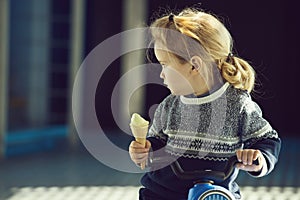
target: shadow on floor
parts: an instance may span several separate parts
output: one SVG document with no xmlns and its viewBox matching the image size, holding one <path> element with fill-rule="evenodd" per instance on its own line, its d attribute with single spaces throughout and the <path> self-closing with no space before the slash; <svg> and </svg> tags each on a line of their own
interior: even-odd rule
<svg viewBox="0 0 300 200">
<path fill-rule="evenodd" d="M 61 145 L 60 147 L 48 152 L 41 152 L 28 155 L 10 157 L 0 161 L 0 199 L 5 199 L 9 194 L 9 188 L 18 187 L 25 187 L 29 186 L 36 187 L 41 186 L 45 187 L 58 186 L 58 187 L 71 186 L 140 186 L 139 180 L 142 174 L 121 172 L 108 167 L 103 164 L 96 159 L 82 146 L 72 150 L 66 145 Z M 245 173 L 241 172 L 237 181 L 242 186 L 278 186 L 282 187 L 287 186 L 300 187 L 300 182 L 299 177 L 300 173 L 297 169 L 300 163 L 297 154 L 297 148 L 300 142 L 300 138 L 284 138 L 279 162 L 274 171 L 266 177 L 258 179 L 251 177 Z M 122 148 L 127 148 L 131 139 L 127 137 L 122 139 L 117 136 L 111 136 L 110 140 Z"/>
</svg>

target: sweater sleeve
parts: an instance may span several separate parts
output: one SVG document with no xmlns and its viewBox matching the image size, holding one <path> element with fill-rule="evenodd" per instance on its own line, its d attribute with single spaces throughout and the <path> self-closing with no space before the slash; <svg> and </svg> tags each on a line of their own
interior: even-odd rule
<svg viewBox="0 0 300 200">
<path fill-rule="evenodd" d="M 276 131 L 271 126 L 267 120 L 262 117 L 262 112 L 259 106 L 255 102 L 248 98 L 245 102 L 242 108 L 241 117 L 241 129 L 240 129 L 242 141 L 244 145 L 243 149 L 257 149 L 261 151 L 266 161 L 261 171 L 259 172 L 249 172 L 249 174 L 255 177 L 260 177 L 264 176 L 268 174 L 273 170 L 276 163 L 278 159 L 281 146 L 281 141 Z"/>
<path fill-rule="evenodd" d="M 162 102 L 157 108 L 155 112 L 152 124 L 150 127 L 147 138 L 151 143 L 152 150 L 154 151 L 158 150 L 162 148 L 166 145 L 167 141 L 168 138 L 166 134 L 163 133 L 163 128 L 164 116 L 163 112 L 164 102 Z"/>
</svg>

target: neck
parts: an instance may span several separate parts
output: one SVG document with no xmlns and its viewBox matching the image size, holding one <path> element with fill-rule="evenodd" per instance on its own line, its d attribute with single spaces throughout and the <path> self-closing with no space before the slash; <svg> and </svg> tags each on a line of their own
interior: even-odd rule
<svg viewBox="0 0 300 200">
<path fill-rule="evenodd" d="M 202 83 L 198 83 L 196 88 L 194 89 L 194 93 L 192 93 L 196 96 L 200 96 L 211 93 L 215 92 L 217 90 L 224 85 L 224 81 L 222 80 L 215 80 L 214 82 L 210 83 L 204 83 L 202 80 Z"/>
</svg>

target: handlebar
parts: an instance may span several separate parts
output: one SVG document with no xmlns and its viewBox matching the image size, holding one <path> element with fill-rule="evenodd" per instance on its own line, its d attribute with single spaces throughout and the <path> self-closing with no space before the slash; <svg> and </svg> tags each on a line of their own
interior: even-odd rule
<svg viewBox="0 0 300 200">
<path fill-rule="evenodd" d="M 217 180 L 222 181 L 228 178 L 233 172 L 236 164 L 239 163 L 236 156 L 231 156 L 228 160 L 223 171 L 201 170 L 203 171 L 198 170 L 192 171 L 184 171 L 177 160 L 178 159 L 162 158 L 156 159 L 151 161 L 151 163 L 160 163 L 167 162 L 171 163 L 170 166 L 175 175 L 179 178 L 185 180 L 193 180 L 197 179 L 201 180 L 202 179 Z M 258 164 L 258 160 L 254 161 L 254 164 Z"/>
<path fill-rule="evenodd" d="M 206 179 L 219 180 L 224 180 L 228 178 L 232 173 L 235 167 L 235 164 L 239 163 L 236 157 L 237 156 L 233 156 L 229 158 L 225 167 L 223 171 L 217 171 L 207 170 L 201 171 L 197 170 L 193 171 L 184 171 L 177 160 L 170 165 L 173 171 L 178 178 L 187 180 L 196 179 L 200 179 L 205 177 Z"/>
</svg>

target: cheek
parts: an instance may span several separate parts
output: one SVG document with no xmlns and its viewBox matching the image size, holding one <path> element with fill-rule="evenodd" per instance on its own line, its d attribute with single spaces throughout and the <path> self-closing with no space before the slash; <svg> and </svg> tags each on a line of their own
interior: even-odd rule
<svg viewBox="0 0 300 200">
<path fill-rule="evenodd" d="M 171 68 L 166 68 L 164 72 L 165 79 L 170 85 L 170 83 L 175 84 L 179 82 L 180 82 L 185 79 L 180 73 L 175 70 Z"/>
<path fill-rule="evenodd" d="M 191 90 L 191 86 L 187 78 L 177 71 L 173 69 L 167 69 L 164 71 L 165 81 L 165 82 L 171 90 L 178 94 L 189 93 Z"/>
</svg>

